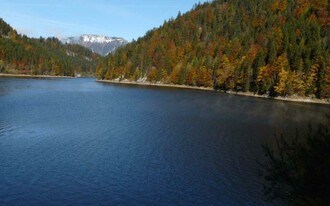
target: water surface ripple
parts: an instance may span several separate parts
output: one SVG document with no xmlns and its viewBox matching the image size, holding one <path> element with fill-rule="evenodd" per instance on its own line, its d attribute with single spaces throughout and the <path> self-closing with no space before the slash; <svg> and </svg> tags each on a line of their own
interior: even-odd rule
<svg viewBox="0 0 330 206">
<path fill-rule="evenodd" d="M 266 143 L 272 144 L 274 134 L 284 132 L 293 133 L 296 127 L 301 133 L 307 129 L 308 121 L 317 122 L 325 121 L 323 115 L 328 108 L 323 106 L 280 102 L 211 92 L 161 88 L 126 86 L 119 86 L 97 83 L 92 79 L 7 79 L 0 79 L 0 205 L 174 205 L 268 205 L 262 194 L 262 182 L 257 176 L 257 160 L 263 160 L 261 144 Z"/>
</svg>

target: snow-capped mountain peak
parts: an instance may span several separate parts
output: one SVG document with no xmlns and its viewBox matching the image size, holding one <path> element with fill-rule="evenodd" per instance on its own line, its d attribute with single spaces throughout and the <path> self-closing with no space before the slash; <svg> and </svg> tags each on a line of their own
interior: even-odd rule
<svg viewBox="0 0 330 206">
<path fill-rule="evenodd" d="M 116 37 L 111 37 L 99 35 L 94 35 L 84 34 L 84 35 L 72 37 L 65 38 L 61 40 L 63 43 L 70 44 L 78 44 L 90 49 L 94 52 L 98 53 L 102 55 L 106 55 L 109 53 L 114 52 L 117 48 L 122 46 L 128 43 L 125 39 Z"/>
<path fill-rule="evenodd" d="M 81 37 L 84 42 L 102 43 L 109 43 L 117 39 L 117 38 L 110 37 L 98 35 L 82 35 Z"/>
</svg>

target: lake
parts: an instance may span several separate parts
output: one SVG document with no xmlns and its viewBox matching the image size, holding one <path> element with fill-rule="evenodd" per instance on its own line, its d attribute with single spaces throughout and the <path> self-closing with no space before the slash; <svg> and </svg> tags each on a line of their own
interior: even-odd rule
<svg viewBox="0 0 330 206">
<path fill-rule="evenodd" d="M 98 83 L 93 79 L 28 79 L 0 78 L 0 205 L 270 205 L 264 199 L 262 188 L 262 180 L 257 176 L 258 162 L 264 159 L 261 145 L 265 143 L 274 144 L 274 135 L 299 133 L 305 133 L 309 121 L 316 123 L 325 121 L 324 114 L 329 110 L 328 106 L 285 102 L 204 91 L 152 87 L 117 85 Z"/>
</svg>

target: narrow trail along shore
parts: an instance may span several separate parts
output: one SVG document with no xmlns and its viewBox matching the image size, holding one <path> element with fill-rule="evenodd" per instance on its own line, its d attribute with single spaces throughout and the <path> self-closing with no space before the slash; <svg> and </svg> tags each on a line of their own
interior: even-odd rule
<svg viewBox="0 0 330 206">
<path fill-rule="evenodd" d="M 236 95 L 253 97 L 260 98 L 271 99 L 276 100 L 293 102 L 308 103 L 317 104 L 330 105 L 330 99 L 321 99 L 306 97 L 293 96 L 289 97 L 270 97 L 266 95 L 261 95 L 255 94 L 251 92 L 242 92 L 228 91 L 226 92 L 214 90 L 213 88 L 209 87 L 202 87 L 192 86 L 182 85 L 168 84 L 160 83 L 142 82 L 138 82 L 123 80 L 124 81 L 110 80 L 95 80 L 98 82 L 116 84 L 137 85 L 145 86 L 162 87 L 178 88 L 185 89 L 192 89 L 197 90 L 212 91 L 219 92 Z"/>
</svg>

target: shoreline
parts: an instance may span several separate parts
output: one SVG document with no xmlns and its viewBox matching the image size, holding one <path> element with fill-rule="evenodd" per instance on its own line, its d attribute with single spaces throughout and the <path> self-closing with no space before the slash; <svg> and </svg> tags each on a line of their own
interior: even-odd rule
<svg viewBox="0 0 330 206">
<path fill-rule="evenodd" d="M 189 86 L 185 85 L 165 84 L 161 83 L 139 82 L 134 82 L 125 80 L 121 81 L 111 80 L 96 80 L 97 82 L 115 84 L 133 85 L 142 86 L 163 87 L 171 88 L 188 89 L 219 92 L 225 94 L 229 94 L 243 96 L 244 96 L 267 99 L 280 101 L 295 102 L 300 103 L 319 104 L 326 105 L 330 105 L 330 99 L 321 99 L 302 97 L 270 97 L 265 95 L 261 95 L 255 94 L 251 92 L 239 92 L 231 91 L 225 92 L 212 89 L 214 88 L 209 87 L 205 87 Z"/>
<path fill-rule="evenodd" d="M 0 77 L 6 77 L 21 78 L 74 78 L 76 77 L 65 76 L 61 76 L 45 75 L 35 75 L 19 74 L 8 74 L 0 73 Z"/>
</svg>

